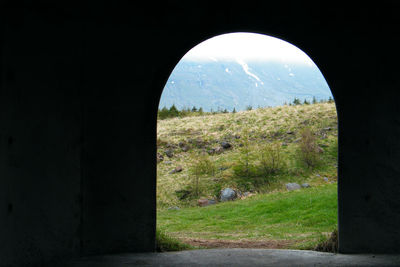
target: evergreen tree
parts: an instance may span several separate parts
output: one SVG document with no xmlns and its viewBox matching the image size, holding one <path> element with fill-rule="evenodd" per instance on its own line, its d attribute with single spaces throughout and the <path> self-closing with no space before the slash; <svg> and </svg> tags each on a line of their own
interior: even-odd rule
<svg viewBox="0 0 400 267">
<path fill-rule="evenodd" d="M 165 106 L 160 110 L 158 112 L 158 118 L 162 120 L 163 119 L 165 119 L 169 117 L 169 111 Z"/>
<path fill-rule="evenodd" d="M 300 105 L 301 104 L 300 99 L 299 100 L 296 96 L 293 101 L 293 105 Z"/>
<path fill-rule="evenodd" d="M 307 105 L 310 104 L 305 98 L 303 104 Z"/>
<path fill-rule="evenodd" d="M 191 111 L 194 112 L 198 111 L 197 110 L 197 109 L 194 105 Z"/>
<path fill-rule="evenodd" d="M 198 111 L 199 114 L 203 114 L 203 110 L 201 106 Z"/>
<path fill-rule="evenodd" d="M 317 101 L 315 97 L 315 95 L 314 97 L 313 95 L 312 104 L 316 104 L 317 102 Z"/>
<path fill-rule="evenodd" d="M 328 103 L 330 103 L 334 102 L 332 97 L 330 96 L 328 100 Z"/>
<path fill-rule="evenodd" d="M 232 112 L 232 113 L 236 113 L 236 111 L 235 106 Z"/>
<path fill-rule="evenodd" d="M 179 112 L 179 111 L 174 104 L 170 107 L 169 112 L 169 117 L 178 117 L 180 115 Z"/>
</svg>

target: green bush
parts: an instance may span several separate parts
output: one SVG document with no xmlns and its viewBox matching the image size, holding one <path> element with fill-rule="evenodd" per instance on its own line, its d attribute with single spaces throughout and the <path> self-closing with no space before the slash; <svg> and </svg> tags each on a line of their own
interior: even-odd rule
<svg viewBox="0 0 400 267">
<path fill-rule="evenodd" d="M 315 248 L 316 251 L 326 252 L 337 253 L 338 251 L 338 231 L 336 228 L 331 234 L 329 238 L 324 237 L 322 238 L 321 239 Z"/>
<path fill-rule="evenodd" d="M 191 168 L 191 172 L 195 175 L 214 175 L 215 173 L 216 167 L 214 162 L 210 160 L 210 158 L 208 155 L 208 154 L 203 153 L 197 156 L 197 160 L 194 161 L 194 163 Z"/>
<path fill-rule="evenodd" d="M 254 165 L 252 161 L 240 160 L 238 160 L 233 166 L 232 168 L 236 177 L 242 178 L 249 179 L 259 176 L 259 174 L 260 174 L 256 165 Z"/>
<path fill-rule="evenodd" d="M 300 132 L 301 136 L 300 140 L 298 144 L 298 156 L 301 162 L 305 164 L 308 168 L 313 168 L 317 166 L 320 160 L 318 152 L 318 146 L 316 142 L 316 138 L 314 133 L 309 127 L 305 128 Z"/>
<path fill-rule="evenodd" d="M 254 148 L 250 146 L 249 133 L 247 128 L 245 128 L 242 133 L 242 142 L 241 147 L 239 151 L 239 156 L 238 160 L 234 163 L 233 169 L 235 176 L 249 179 L 250 178 L 256 176 L 257 176 L 257 171 L 255 166 L 254 165 Z"/>
<path fill-rule="evenodd" d="M 193 176 L 193 184 L 192 186 L 195 198 L 196 197 L 197 197 L 201 194 L 200 178 L 205 175 L 209 175 L 214 176 L 216 168 L 214 162 L 212 162 L 207 154 L 199 154 L 197 160 L 195 160 L 191 167 L 190 171 Z"/>
<path fill-rule="evenodd" d="M 238 185 L 242 190 L 256 190 L 272 181 L 276 175 L 280 174 L 286 168 L 286 162 L 281 151 L 281 143 L 277 142 L 251 145 L 249 138 L 248 130 L 246 128 L 243 132 L 242 145 L 240 149 L 240 153 L 238 159 L 232 168 Z"/>
<path fill-rule="evenodd" d="M 260 150 L 260 165 L 262 172 L 263 175 L 267 177 L 273 175 L 277 174 L 285 167 L 285 163 L 281 152 L 281 145 L 278 141 L 273 143 L 268 143 L 263 145 Z"/>
</svg>

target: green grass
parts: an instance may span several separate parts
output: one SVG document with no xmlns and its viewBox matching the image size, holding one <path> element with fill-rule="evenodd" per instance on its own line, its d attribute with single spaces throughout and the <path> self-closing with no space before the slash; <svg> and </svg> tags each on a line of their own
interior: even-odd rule
<svg viewBox="0 0 400 267">
<path fill-rule="evenodd" d="M 240 240 L 290 240 L 294 242 L 286 248 L 301 249 L 312 249 L 327 235 L 337 227 L 337 185 L 335 183 L 288 192 L 279 192 L 256 195 L 247 199 L 224 203 L 201 208 L 196 207 L 177 210 L 162 210 L 158 212 L 157 224 L 159 229 L 167 231 L 170 236 L 177 238 L 190 238 Z"/>
<path fill-rule="evenodd" d="M 172 237 L 165 232 L 160 230 L 161 229 L 157 229 L 156 234 L 156 249 L 158 252 L 177 251 L 193 249 L 196 248 L 187 244 L 183 243 L 177 239 Z"/>
</svg>

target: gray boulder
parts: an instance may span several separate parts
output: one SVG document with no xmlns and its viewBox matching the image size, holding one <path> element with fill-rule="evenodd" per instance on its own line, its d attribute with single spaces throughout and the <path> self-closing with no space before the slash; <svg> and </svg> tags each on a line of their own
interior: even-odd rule
<svg viewBox="0 0 400 267">
<path fill-rule="evenodd" d="M 182 141 L 178 143 L 178 145 L 180 148 L 184 148 L 182 147 L 186 146 L 185 142 L 182 142 Z"/>
<path fill-rule="evenodd" d="M 226 189 L 221 190 L 220 199 L 221 202 L 228 201 L 236 199 L 237 195 L 235 191 L 233 189 L 229 188 L 224 188 Z"/>
<path fill-rule="evenodd" d="M 288 191 L 297 190 L 297 189 L 301 189 L 301 186 L 299 184 L 295 183 L 289 183 L 285 185 L 287 186 L 286 187 Z"/>
<path fill-rule="evenodd" d="M 303 183 L 302 185 L 301 183 L 301 187 L 305 188 L 309 188 L 311 186 L 307 183 Z"/>
<path fill-rule="evenodd" d="M 172 170 L 168 173 L 171 174 L 177 173 L 182 171 L 184 169 L 180 166 L 175 167 L 173 170 Z"/>
<path fill-rule="evenodd" d="M 174 154 L 173 155 L 173 150 L 171 149 L 167 149 L 165 152 L 166 155 L 170 158 L 172 158 Z"/>
<path fill-rule="evenodd" d="M 227 149 L 231 148 L 232 145 L 229 143 L 224 141 L 222 142 L 221 143 L 222 148 Z"/>
</svg>

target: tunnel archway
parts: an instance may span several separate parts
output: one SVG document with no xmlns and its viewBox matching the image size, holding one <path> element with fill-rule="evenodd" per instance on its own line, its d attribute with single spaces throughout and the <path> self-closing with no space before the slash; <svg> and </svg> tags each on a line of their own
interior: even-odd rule
<svg viewBox="0 0 400 267">
<path fill-rule="evenodd" d="M 176 103 L 179 110 L 186 107 L 202 107 L 202 111 L 204 106 L 198 103 L 205 103 L 198 100 L 202 97 L 200 94 L 195 97 L 198 101 L 195 103 L 190 103 L 183 104 L 178 101 L 186 97 L 187 98 L 191 98 L 185 95 L 185 91 L 179 91 L 179 83 L 182 82 L 178 76 L 185 71 L 194 74 L 187 77 L 192 77 L 192 79 L 197 79 L 193 75 L 199 77 L 196 81 L 200 87 L 195 89 L 195 91 L 202 91 L 202 88 L 199 88 L 203 85 L 202 79 L 200 79 L 200 76 L 206 76 L 206 74 L 200 72 L 196 74 L 196 69 L 193 73 L 193 68 L 199 69 L 203 69 L 207 67 L 205 63 L 203 67 L 203 65 L 198 62 L 207 62 L 207 60 L 211 61 L 216 62 L 222 61 L 224 72 L 232 75 L 232 69 L 229 64 L 223 61 L 227 54 L 235 54 L 234 62 L 240 66 L 239 69 L 244 72 L 247 76 L 252 82 L 256 88 L 262 87 L 264 84 L 263 79 L 265 82 L 265 84 L 270 85 L 272 80 L 264 80 L 265 77 L 265 72 L 261 79 L 257 76 L 261 73 L 254 72 L 250 66 L 254 66 L 252 60 L 258 61 L 275 62 L 273 63 L 279 62 L 279 64 L 273 66 L 278 69 L 280 64 L 289 72 L 285 74 L 292 78 L 297 75 L 302 76 L 303 74 L 303 80 L 308 79 L 311 81 L 315 82 L 315 80 L 322 79 L 321 84 L 317 85 L 313 84 L 311 85 L 304 85 L 297 87 L 293 89 L 294 93 L 296 90 L 300 91 L 298 95 L 291 95 L 292 98 L 299 100 L 297 97 L 302 98 L 301 101 L 307 104 L 313 101 L 317 103 L 315 96 L 318 96 L 318 101 L 325 98 L 325 100 L 332 99 L 331 91 L 326 82 L 320 71 L 313 61 L 303 52 L 299 49 L 291 44 L 275 38 L 264 35 L 252 33 L 240 33 L 231 33 L 219 35 L 209 39 L 205 40 L 185 54 L 179 62 L 175 67 L 166 84 L 163 92 L 164 100 L 161 96 L 159 107 L 159 112 L 162 106 L 167 112 L 166 106 L 170 107 L 174 105 L 174 109 Z M 225 50 L 229 50 L 230 49 L 220 50 L 213 54 L 206 49 L 204 47 L 208 41 L 215 39 L 222 36 L 231 36 L 236 34 L 237 35 L 243 34 L 242 38 L 246 38 L 246 34 L 248 34 L 247 38 L 251 38 L 253 34 L 258 37 L 264 36 L 263 37 L 272 39 L 275 43 L 275 47 L 272 46 L 273 54 L 271 59 L 271 54 L 265 59 L 259 59 L 266 55 L 261 54 L 260 50 L 252 51 L 254 57 L 249 61 L 252 62 L 248 64 L 242 59 L 238 55 L 239 52 L 236 49 L 236 55 L 234 51 L 230 51 L 226 52 Z M 318 75 L 312 77 L 305 75 L 308 73 L 305 71 L 292 71 L 292 68 L 287 64 L 292 64 L 292 67 L 294 63 L 310 67 L 316 68 Z M 191 61 L 194 64 L 187 64 L 186 66 L 182 66 L 185 59 L 190 57 L 190 52 L 195 50 L 199 47 L 203 47 L 203 51 L 198 52 L 196 55 L 199 57 L 203 56 L 203 58 L 196 62 L 196 60 Z M 290 59 L 290 53 L 294 51 L 289 50 L 283 51 L 286 53 L 280 53 L 279 48 L 283 46 L 290 46 L 302 53 L 305 57 L 300 59 L 299 55 L 297 54 L 297 58 L 293 59 Z M 271 105 L 265 104 L 256 104 L 252 103 L 254 107 L 267 106 L 273 106 L 282 105 L 285 101 L 286 104 L 292 100 L 288 96 L 282 98 L 280 102 L 275 101 L 275 103 Z M 286 81 L 281 82 L 281 76 L 271 74 L 271 68 L 268 69 L 264 67 L 263 71 L 264 71 L 274 77 L 282 85 L 274 85 L 278 87 L 284 85 Z M 176 98 L 171 100 L 169 102 L 165 100 L 166 90 L 172 95 L 179 95 L 179 99 Z M 164 142 L 168 144 L 169 148 L 167 149 L 173 151 L 174 147 L 173 141 L 169 141 L 157 139 L 157 144 L 160 140 L 160 143 Z M 245 106 L 252 106 L 248 103 L 244 103 L 241 107 L 236 106 L 238 111 L 243 110 Z M 208 101 L 213 101 L 216 97 L 210 96 L 210 93 L 206 93 Z M 306 88 L 311 87 L 314 89 L 307 92 L 302 91 L 298 88 Z M 325 96 L 318 95 L 318 90 L 319 88 L 323 93 L 325 89 Z M 167 155 L 163 155 L 168 159 L 168 164 L 172 164 L 174 159 L 167 158 Z M 184 141 L 179 142 L 179 146 L 186 146 Z M 337 173 L 335 167 L 334 176 L 335 181 L 337 178 Z M 210 107 L 206 106 L 205 110 L 210 111 Z M 159 154 L 162 158 L 162 153 L 158 153 L 157 157 L 159 160 Z M 226 113 L 226 106 L 222 106 L 221 112 L 225 108 Z M 336 106 L 334 105 L 334 110 L 336 116 Z M 264 46 L 263 49 L 268 51 L 268 48 Z M 189 89 L 185 83 L 185 90 Z M 186 84 L 189 79 L 185 77 Z M 216 109 L 217 105 L 214 105 L 214 112 Z M 233 109 L 232 107 L 228 107 L 229 111 Z M 337 158 L 335 158 L 335 166 L 337 163 Z M 183 169 L 185 170 L 188 166 L 184 166 Z M 205 78 L 205 83 L 207 83 L 207 78 Z M 321 89 L 317 86 L 324 87 Z M 167 87 L 175 87 L 172 89 Z M 221 73 L 216 74 L 221 76 Z M 178 190 L 181 191 L 188 191 L 186 190 Z M 180 73 L 176 75 L 173 73 Z M 322 133 L 325 135 L 326 139 L 326 133 Z M 167 189 L 171 191 L 170 187 Z M 233 59 L 227 59 L 229 61 Z M 191 112 L 188 109 L 187 112 Z M 177 144 L 175 147 L 179 147 Z M 186 174 L 186 171 L 182 172 Z M 328 179 L 325 176 L 324 179 Z M 258 93 L 261 95 L 263 93 Z M 224 99 L 226 104 L 226 99 Z M 172 101 L 177 101 L 175 103 Z M 172 174 L 174 171 L 172 169 Z M 206 61 L 204 58 L 207 58 Z M 298 62 L 294 61 L 298 60 Z M 235 74 L 237 75 L 237 71 Z M 176 90 L 174 93 L 174 89 Z M 260 69 L 257 70 L 260 71 Z M 181 166 L 178 167 L 181 168 Z"/>
</svg>

